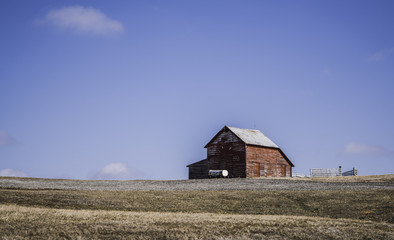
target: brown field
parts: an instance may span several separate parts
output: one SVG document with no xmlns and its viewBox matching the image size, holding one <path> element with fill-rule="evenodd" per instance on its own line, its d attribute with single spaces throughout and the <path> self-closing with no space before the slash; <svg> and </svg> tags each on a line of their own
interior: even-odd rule
<svg viewBox="0 0 394 240">
<path fill-rule="evenodd" d="M 0 235 L 0 239 L 172 239 L 394 239 L 394 187 L 391 175 L 354 178 L 321 179 L 291 180 L 235 180 L 230 184 L 247 183 L 272 185 L 270 190 L 263 189 L 247 190 L 171 190 L 171 184 L 177 185 L 180 181 L 147 181 L 143 184 L 156 184 L 169 185 L 167 190 L 153 190 L 149 191 L 137 190 L 107 190 L 107 185 L 126 184 L 140 184 L 133 181 L 88 181 L 32 179 L 10 179 L 16 181 L 49 183 L 60 182 L 58 190 L 55 183 L 51 189 L 40 189 L 39 185 L 34 185 L 34 189 L 15 188 L 15 184 L 7 187 L 8 182 L 1 182 L 10 178 L 0 178 Z M 304 186 L 305 181 L 311 181 L 313 187 L 309 190 L 283 190 L 281 186 L 289 181 Z M 348 181 L 369 183 L 362 188 L 348 189 L 341 186 Z M 102 183 L 105 190 L 79 190 L 83 184 L 93 185 L 98 189 Z M 212 180 L 213 189 L 217 189 L 224 180 Z M 63 181 L 73 185 L 74 189 L 61 189 Z M 325 181 L 337 182 L 341 179 L 346 180 L 327 188 Z M 337 186 L 338 190 L 332 190 L 333 186 Z"/>
<path fill-rule="evenodd" d="M 257 215 L 224 214 L 202 213 L 135 212 L 125 211 L 87 210 L 72 210 L 45 208 L 25 207 L 13 205 L 0 205 L 0 219 L 1 223 L 0 232 L 3 239 L 21 239 L 25 238 L 40 239 L 393 239 L 394 235 L 391 224 L 381 222 L 365 221 L 350 219 L 335 219 L 315 217 L 289 216 Z"/>
</svg>

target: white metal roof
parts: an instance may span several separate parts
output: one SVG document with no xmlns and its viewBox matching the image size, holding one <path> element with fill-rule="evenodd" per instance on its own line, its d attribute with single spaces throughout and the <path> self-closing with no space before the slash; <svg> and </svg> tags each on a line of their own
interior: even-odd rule
<svg viewBox="0 0 394 240">
<path fill-rule="evenodd" d="M 277 145 L 268 138 L 261 132 L 258 130 L 248 129 L 244 129 L 233 127 L 226 126 L 234 133 L 234 134 L 238 136 L 241 140 L 247 144 L 251 145 L 255 145 L 269 147 L 279 148 Z"/>
</svg>

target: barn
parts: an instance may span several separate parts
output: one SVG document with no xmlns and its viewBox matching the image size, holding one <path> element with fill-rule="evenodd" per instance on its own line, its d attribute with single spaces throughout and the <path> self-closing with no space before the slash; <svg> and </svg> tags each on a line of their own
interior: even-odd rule
<svg viewBox="0 0 394 240">
<path fill-rule="evenodd" d="M 281 149 L 273 142 L 258 130 L 247 129 L 225 126 L 211 139 L 205 147 L 207 150 L 207 158 L 191 164 L 187 166 L 189 169 L 189 179 L 208 178 L 208 174 L 209 170 L 228 170 L 229 177 L 238 178 L 246 178 L 290 176 L 292 175 L 292 168 L 294 165 Z"/>
</svg>

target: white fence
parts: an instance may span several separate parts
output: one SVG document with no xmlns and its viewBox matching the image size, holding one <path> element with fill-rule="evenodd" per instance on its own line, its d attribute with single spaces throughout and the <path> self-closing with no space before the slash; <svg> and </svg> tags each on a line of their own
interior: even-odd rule
<svg viewBox="0 0 394 240">
<path fill-rule="evenodd" d="M 324 177 L 343 176 L 357 176 L 358 172 L 358 170 L 354 168 L 353 169 L 342 173 L 342 169 L 340 165 L 339 168 L 314 168 L 310 169 L 310 176 L 313 177 Z"/>
<path fill-rule="evenodd" d="M 329 177 L 338 176 L 342 176 L 342 174 L 341 167 L 339 168 L 314 168 L 310 169 L 310 176 L 313 177 Z"/>
</svg>

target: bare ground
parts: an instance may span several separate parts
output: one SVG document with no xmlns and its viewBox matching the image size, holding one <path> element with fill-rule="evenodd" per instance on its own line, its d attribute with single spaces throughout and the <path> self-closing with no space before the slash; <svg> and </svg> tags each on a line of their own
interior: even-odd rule
<svg viewBox="0 0 394 240">
<path fill-rule="evenodd" d="M 389 175 L 349 177 L 317 178 L 275 178 L 243 179 L 238 178 L 230 179 L 210 179 L 188 180 L 174 180 L 170 181 L 158 180 L 141 180 L 119 181 L 76 180 L 54 179 L 24 178 L 20 178 L 0 177 L 0 188 L 25 189 L 51 189 L 74 190 L 99 190 L 122 191 L 138 191 L 136 190 L 151 191 L 192 190 L 362 190 L 385 189 L 394 189 L 394 174 Z"/>
</svg>

